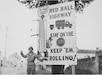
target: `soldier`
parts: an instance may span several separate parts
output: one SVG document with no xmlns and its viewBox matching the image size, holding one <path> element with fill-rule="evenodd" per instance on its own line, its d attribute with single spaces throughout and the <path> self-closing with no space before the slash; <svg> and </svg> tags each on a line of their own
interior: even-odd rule
<svg viewBox="0 0 102 75">
<path fill-rule="evenodd" d="M 25 58 L 27 58 L 27 74 L 36 74 L 36 68 L 35 61 L 36 57 L 37 59 L 42 60 L 40 59 L 39 59 L 41 56 L 42 55 L 38 55 L 33 52 L 33 47 L 29 47 L 28 50 L 29 50 L 29 54 L 28 52 L 25 56 L 21 50 L 21 56 Z"/>
</svg>

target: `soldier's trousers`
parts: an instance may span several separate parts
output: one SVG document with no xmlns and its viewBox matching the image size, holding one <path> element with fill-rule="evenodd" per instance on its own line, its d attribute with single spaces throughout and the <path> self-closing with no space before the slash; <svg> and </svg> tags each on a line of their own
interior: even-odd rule
<svg viewBox="0 0 102 75">
<path fill-rule="evenodd" d="M 27 65 L 27 73 L 28 75 L 31 74 L 36 74 L 36 66 L 34 65 Z"/>
</svg>

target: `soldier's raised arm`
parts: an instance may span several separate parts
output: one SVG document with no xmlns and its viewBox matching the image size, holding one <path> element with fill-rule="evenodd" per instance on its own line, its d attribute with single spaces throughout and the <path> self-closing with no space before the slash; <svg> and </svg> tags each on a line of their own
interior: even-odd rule
<svg viewBox="0 0 102 75">
<path fill-rule="evenodd" d="M 20 53 L 23 58 L 26 58 L 27 57 L 27 53 L 25 56 L 22 50 L 21 53 Z"/>
</svg>

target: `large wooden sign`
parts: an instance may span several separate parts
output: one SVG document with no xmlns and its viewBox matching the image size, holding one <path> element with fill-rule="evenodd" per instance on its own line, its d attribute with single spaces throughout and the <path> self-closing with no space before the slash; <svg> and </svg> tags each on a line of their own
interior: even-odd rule
<svg viewBox="0 0 102 75">
<path fill-rule="evenodd" d="M 63 3 L 54 5 L 51 5 L 47 8 L 49 8 L 48 12 L 48 16 L 45 17 L 46 23 L 46 37 L 47 47 L 46 49 L 48 53 L 48 60 L 42 62 L 43 64 L 56 65 L 64 65 L 62 64 L 76 65 L 77 63 L 77 57 L 76 53 L 77 55 L 76 46 L 76 33 L 75 18 L 75 3 L 73 2 L 65 2 L 67 3 Z"/>
</svg>

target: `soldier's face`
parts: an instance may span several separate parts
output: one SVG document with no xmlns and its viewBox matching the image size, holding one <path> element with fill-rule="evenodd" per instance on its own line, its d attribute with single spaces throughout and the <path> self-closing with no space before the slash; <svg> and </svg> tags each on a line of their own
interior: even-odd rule
<svg viewBox="0 0 102 75">
<path fill-rule="evenodd" d="M 29 52 L 32 52 L 34 50 L 30 49 L 29 48 Z"/>
</svg>

